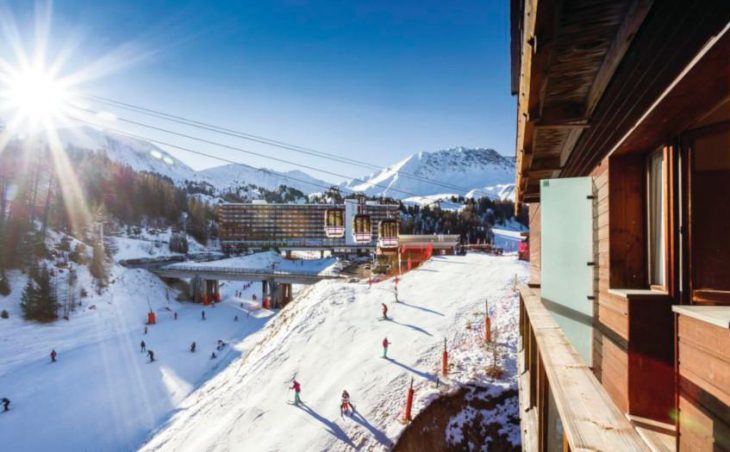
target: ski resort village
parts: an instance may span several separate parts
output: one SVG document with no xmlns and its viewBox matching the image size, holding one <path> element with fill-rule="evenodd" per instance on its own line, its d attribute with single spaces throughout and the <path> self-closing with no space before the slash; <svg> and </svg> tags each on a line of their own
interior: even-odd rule
<svg viewBox="0 0 730 452">
<path fill-rule="evenodd" d="M 730 451 L 730 101 L 730 4 L 727 0 L 673 1 L 643 0 L 287 1 L 0 0 L 0 450 L 9 452 L 82 451 L 399 451 L 403 452 L 478 451 Z"/>
</svg>

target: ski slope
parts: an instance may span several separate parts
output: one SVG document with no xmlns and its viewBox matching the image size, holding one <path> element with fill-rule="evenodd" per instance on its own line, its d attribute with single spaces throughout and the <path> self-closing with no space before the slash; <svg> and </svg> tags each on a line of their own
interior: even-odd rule
<svg viewBox="0 0 730 452">
<path fill-rule="evenodd" d="M 437 257 L 402 277 L 398 292 L 402 303 L 394 304 L 393 281 L 389 280 L 369 286 L 364 282 L 323 281 L 304 291 L 298 299 L 288 306 L 257 335 L 243 340 L 237 347 L 249 351 L 236 359 L 226 368 L 183 401 L 172 418 L 141 447 L 146 451 L 246 450 L 253 451 L 384 450 L 392 446 L 404 427 L 401 421 L 406 390 L 412 378 L 415 384 L 414 416 L 442 391 L 449 391 L 466 382 L 479 382 L 493 386 L 495 392 L 515 386 L 516 365 L 514 357 L 517 332 L 517 298 L 512 289 L 516 278 L 525 279 L 526 265 L 512 257 L 498 257 L 481 254 L 470 254 L 465 256 Z M 496 339 L 505 344 L 503 365 L 506 371 L 503 380 L 489 381 L 483 373 L 491 361 L 482 345 L 485 299 L 490 300 Z M 452 362 L 450 377 L 436 388 L 436 373 L 439 368 L 444 338 L 448 339 Z M 340 395 L 343 389 L 349 390 L 356 413 L 353 417 L 341 417 L 339 410 Z M 302 407 L 290 405 L 292 394 L 289 389 L 293 376 L 302 384 Z M 381 358 L 381 342 L 386 336 L 392 343 L 387 360 Z M 388 302 L 391 321 L 381 320 L 381 302 Z M 511 434 L 519 441 L 517 430 Z"/>
<path fill-rule="evenodd" d="M 66 451 L 128 451 L 137 448 L 153 429 L 165 421 L 191 392 L 247 351 L 240 340 L 259 331 L 274 313 L 258 309 L 250 300 L 252 294 L 260 292 L 260 284 L 254 284 L 238 299 L 234 295 L 242 284 L 226 284 L 221 287 L 224 302 L 214 308 L 206 308 L 206 321 L 201 320 L 201 305 L 175 302 L 177 292 L 167 287 L 155 276 L 144 270 L 132 270 L 114 265 L 111 286 L 100 295 L 91 290 L 91 279 L 85 267 L 80 267 L 78 282 L 90 292 L 89 297 L 81 299 L 83 306 L 71 314 L 69 322 L 62 319 L 47 325 L 23 321 L 19 303 L 25 276 L 16 271 L 11 274 L 13 291 L 9 297 L 0 298 L 0 308 L 10 311 L 10 318 L 0 321 L 0 396 L 11 399 L 11 411 L 0 414 L 0 436 L 3 450 L 16 452 L 53 450 Z M 157 323 L 144 334 L 144 324 L 150 306 L 157 315 Z M 155 353 L 156 362 L 151 363 L 139 349 L 142 339 Z M 209 357 L 219 339 L 229 343 L 214 360 Z M 49 354 L 53 348 L 58 352 L 58 361 L 51 364 Z M 135 251 L 129 240 L 120 242 L 120 248 Z M 191 341 L 197 342 L 197 353 L 189 353 Z"/>
</svg>

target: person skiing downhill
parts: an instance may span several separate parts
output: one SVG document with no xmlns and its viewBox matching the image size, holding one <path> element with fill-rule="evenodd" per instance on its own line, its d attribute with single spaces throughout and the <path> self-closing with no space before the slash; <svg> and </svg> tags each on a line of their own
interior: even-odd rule
<svg viewBox="0 0 730 452">
<path fill-rule="evenodd" d="M 3 404 L 3 412 L 5 412 L 9 411 L 10 400 L 8 398 L 4 397 L 1 400 L 2 406 Z"/>
<path fill-rule="evenodd" d="M 50 359 L 51 357 L 52 362 L 56 362 L 57 360 L 57 353 L 54 348 L 50 354 Z"/>
<path fill-rule="evenodd" d="M 388 319 L 387 312 L 388 312 L 388 308 L 386 304 L 381 302 L 383 319 L 386 320 Z"/>
<path fill-rule="evenodd" d="M 382 343 L 383 349 L 383 354 L 382 358 L 388 359 L 387 358 L 387 356 L 388 346 L 391 345 L 391 341 L 390 343 L 387 338 L 388 337 L 384 338 Z"/>
<path fill-rule="evenodd" d="M 350 397 L 349 393 L 345 390 L 344 389 L 341 398 L 341 404 L 340 408 L 341 414 L 349 414 L 353 411 L 352 407 L 350 403 Z"/>
<path fill-rule="evenodd" d="M 197 342 L 193 341 L 190 348 L 190 352 L 193 353 L 196 351 L 196 343 Z"/>
<path fill-rule="evenodd" d="M 155 353 L 151 350 L 149 350 L 148 349 L 147 354 L 149 358 L 149 361 L 150 363 L 155 361 L 154 354 Z"/>
<path fill-rule="evenodd" d="M 295 380 L 293 380 L 291 389 L 295 391 L 294 398 L 294 404 L 298 406 L 301 402 L 300 395 L 301 390 L 301 386 L 299 382 Z"/>
<path fill-rule="evenodd" d="M 206 320 L 206 315 L 204 310 L 202 311 L 201 312 L 201 318 L 202 320 Z"/>
<path fill-rule="evenodd" d="M 142 353 L 144 353 L 146 350 L 146 344 L 143 339 L 140 344 L 141 352 Z"/>
</svg>

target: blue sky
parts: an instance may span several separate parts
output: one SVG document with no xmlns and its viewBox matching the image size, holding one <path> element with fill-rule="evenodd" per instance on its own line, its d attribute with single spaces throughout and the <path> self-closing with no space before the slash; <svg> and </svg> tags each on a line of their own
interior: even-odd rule
<svg viewBox="0 0 730 452">
<path fill-rule="evenodd" d="M 100 59 L 114 61 L 108 72 L 80 86 L 84 91 L 131 103 L 385 166 L 414 152 L 462 145 L 491 147 L 506 155 L 513 155 L 515 100 L 509 95 L 508 1 L 271 1 L 55 0 L 49 43 L 51 56 L 73 43 L 73 52 L 63 69 L 75 72 Z M 290 166 L 146 131 L 144 135 L 165 139 L 256 166 L 290 170 L 300 162 L 349 175 L 361 175 L 368 171 L 260 145 L 216 137 L 201 131 L 178 129 L 290 160 Z M 7 1 L 5 15 L 10 11 L 24 36 L 32 36 L 33 1 Z M 193 168 L 216 166 L 219 162 L 172 151 Z M 163 125 L 158 121 L 118 111 L 119 115 Z M 327 180 L 333 177 L 311 173 Z"/>
</svg>

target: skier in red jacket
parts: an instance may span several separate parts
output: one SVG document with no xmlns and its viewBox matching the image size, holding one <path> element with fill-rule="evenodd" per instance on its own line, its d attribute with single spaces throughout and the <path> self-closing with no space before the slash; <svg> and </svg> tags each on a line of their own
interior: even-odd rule
<svg viewBox="0 0 730 452">
<path fill-rule="evenodd" d="M 383 349 L 383 358 L 387 359 L 387 356 L 388 346 L 392 343 L 388 341 L 387 337 L 385 338 L 384 338 L 382 343 Z"/>
<path fill-rule="evenodd" d="M 301 404 L 300 394 L 301 390 L 301 386 L 299 382 L 295 380 L 293 380 L 291 389 L 294 390 L 295 394 L 294 399 L 294 404 L 298 406 L 300 402 Z"/>
<path fill-rule="evenodd" d="M 50 353 L 50 357 L 52 361 L 52 362 L 56 362 L 57 358 L 57 352 L 55 350 L 51 350 L 53 351 Z"/>
</svg>

